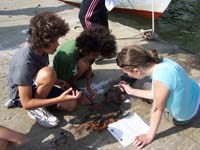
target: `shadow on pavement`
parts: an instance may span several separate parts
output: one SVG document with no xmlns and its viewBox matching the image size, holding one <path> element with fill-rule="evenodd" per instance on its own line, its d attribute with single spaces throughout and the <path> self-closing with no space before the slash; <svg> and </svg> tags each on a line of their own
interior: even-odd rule
<svg viewBox="0 0 200 150">
<path fill-rule="evenodd" d="M 200 128 L 200 115 L 199 113 L 198 117 L 189 124 L 181 126 L 174 126 L 162 132 L 158 133 L 155 140 L 157 140 L 157 139 L 173 135 L 173 134 L 177 134 L 177 133 L 192 127 L 193 128 Z"/>
<path fill-rule="evenodd" d="M 0 32 L 2 36 L 0 38 L 1 43 L 0 44 L 0 50 L 5 50 L 14 48 L 13 50 L 18 47 L 25 41 L 27 36 L 26 32 L 28 28 L 28 26 L 26 25 L 22 25 L 20 26 L 3 27 L 0 27 Z"/>
</svg>

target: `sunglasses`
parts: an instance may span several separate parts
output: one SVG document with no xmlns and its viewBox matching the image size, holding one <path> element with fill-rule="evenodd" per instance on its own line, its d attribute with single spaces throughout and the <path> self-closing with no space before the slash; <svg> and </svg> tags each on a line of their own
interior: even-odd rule
<svg viewBox="0 0 200 150">
<path fill-rule="evenodd" d="M 133 67 L 135 65 L 127 64 L 121 64 L 118 59 L 119 58 L 116 58 L 116 62 L 118 66 L 122 68 L 125 67 Z"/>
</svg>

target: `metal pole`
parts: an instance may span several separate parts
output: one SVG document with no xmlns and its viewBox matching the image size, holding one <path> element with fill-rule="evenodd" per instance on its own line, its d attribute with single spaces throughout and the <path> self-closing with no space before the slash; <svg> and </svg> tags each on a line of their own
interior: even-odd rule
<svg viewBox="0 0 200 150">
<path fill-rule="evenodd" d="M 154 0 L 152 0 L 152 31 L 154 34 L 155 28 L 155 22 L 154 17 L 155 19 L 154 14 Z"/>
</svg>

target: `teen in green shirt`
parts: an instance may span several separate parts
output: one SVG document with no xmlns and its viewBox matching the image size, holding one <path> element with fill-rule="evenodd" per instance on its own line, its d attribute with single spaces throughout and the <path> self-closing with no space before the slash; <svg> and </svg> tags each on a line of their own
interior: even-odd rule
<svg viewBox="0 0 200 150">
<path fill-rule="evenodd" d="M 109 30 L 103 27 L 99 26 L 97 26 L 97 27 L 86 30 L 85 30 L 77 37 L 75 41 L 71 40 L 70 41 L 66 41 L 60 45 L 56 54 L 53 61 L 53 66 L 56 71 L 58 78 L 63 80 L 60 80 L 60 85 L 65 88 L 69 87 L 69 85 L 73 85 L 74 82 L 81 77 L 85 77 L 86 81 L 85 83 L 88 94 L 87 100 L 83 100 L 82 102 L 80 98 L 81 104 L 84 104 L 83 105 L 87 104 L 89 99 L 94 99 L 95 97 L 95 93 L 90 86 L 91 84 L 92 66 L 91 68 L 92 63 L 98 56 L 102 56 L 106 58 L 109 58 L 115 55 L 116 51 L 116 46 L 115 37 L 111 34 Z"/>
</svg>

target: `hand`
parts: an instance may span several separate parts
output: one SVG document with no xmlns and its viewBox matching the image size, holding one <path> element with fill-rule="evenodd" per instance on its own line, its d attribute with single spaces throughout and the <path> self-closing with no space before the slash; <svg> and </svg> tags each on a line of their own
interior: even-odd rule
<svg viewBox="0 0 200 150">
<path fill-rule="evenodd" d="M 119 87 L 122 92 L 125 92 L 125 89 L 123 88 L 123 84 L 128 84 L 124 81 L 122 79 L 119 83 Z"/>
<path fill-rule="evenodd" d="M 143 135 L 136 136 L 134 142 L 132 144 L 138 148 L 136 149 L 141 149 L 146 145 L 152 142 L 152 141 L 154 137 L 150 136 L 147 135 L 149 134 L 141 134 Z"/>
<path fill-rule="evenodd" d="M 77 90 L 72 90 L 74 89 L 70 88 L 69 89 L 65 91 L 60 95 L 60 99 L 64 101 L 73 100 L 79 99 L 81 96 L 82 92 Z"/>
<path fill-rule="evenodd" d="M 130 95 L 133 95 L 133 91 L 134 89 L 124 81 L 120 81 L 120 90 L 123 92 L 125 92 Z"/>
</svg>

